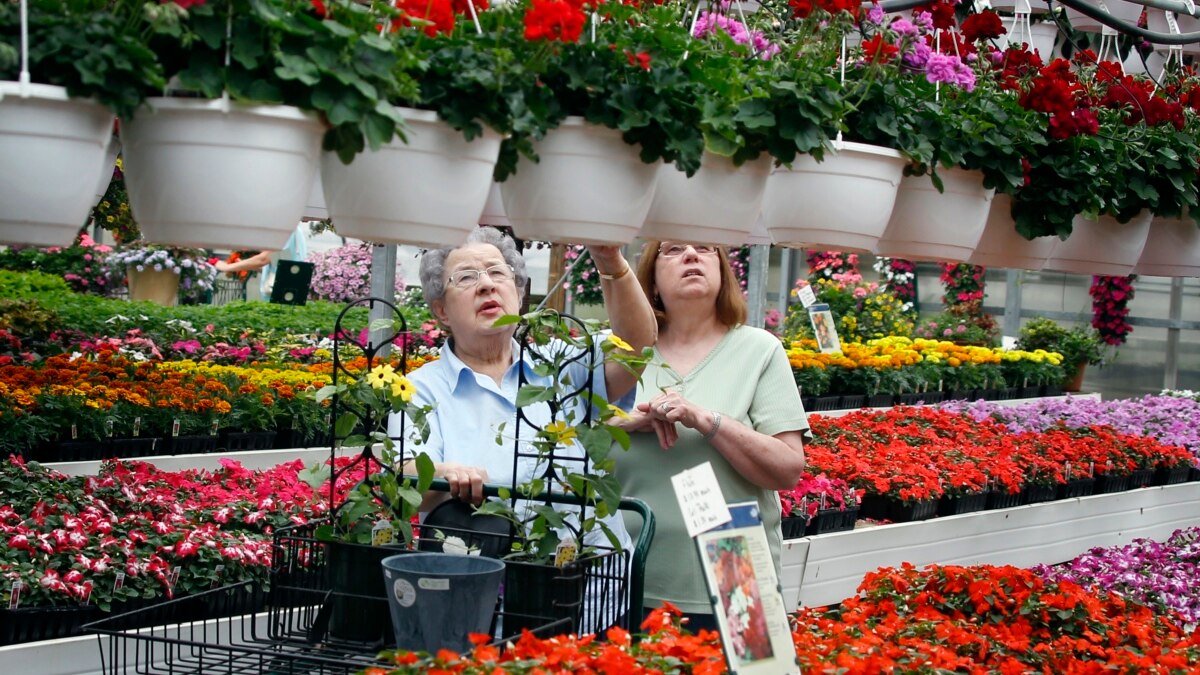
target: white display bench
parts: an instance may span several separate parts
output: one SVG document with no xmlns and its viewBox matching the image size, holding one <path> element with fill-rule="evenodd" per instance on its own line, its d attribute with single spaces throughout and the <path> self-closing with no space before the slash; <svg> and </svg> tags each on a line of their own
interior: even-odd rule
<svg viewBox="0 0 1200 675">
<path fill-rule="evenodd" d="M 1092 496 L 899 524 L 868 526 L 861 522 L 855 530 L 784 541 L 782 553 L 782 585 L 786 608 L 832 605 L 854 595 L 865 574 L 883 566 L 899 567 L 905 561 L 918 567 L 935 564 L 1032 566 L 1065 562 L 1093 548 L 1127 545 L 1135 538 L 1166 540 L 1176 529 L 1200 525 L 1200 483 L 1194 482 L 1170 486 L 1142 488 L 1126 492 Z"/>
</svg>

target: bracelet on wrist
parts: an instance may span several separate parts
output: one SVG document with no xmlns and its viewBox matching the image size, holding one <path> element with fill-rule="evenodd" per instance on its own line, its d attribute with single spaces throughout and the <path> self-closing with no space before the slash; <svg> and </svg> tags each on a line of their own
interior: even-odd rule
<svg viewBox="0 0 1200 675">
<path fill-rule="evenodd" d="M 720 413 L 716 411 L 710 411 L 713 419 L 712 426 L 708 432 L 703 435 L 703 440 L 710 441 L 714 438 L 720 428 L 722 417 Z"/>
<path fill-rule="evenodd" d="M 621 271 L 614 274 L 609 274 L 599 273 L 599 275 L 602 280 L 613 281 L 620 279 L 627 275 L 630 271 L 630 267 L 628 263 L 625 263 Z"/>
</svg>

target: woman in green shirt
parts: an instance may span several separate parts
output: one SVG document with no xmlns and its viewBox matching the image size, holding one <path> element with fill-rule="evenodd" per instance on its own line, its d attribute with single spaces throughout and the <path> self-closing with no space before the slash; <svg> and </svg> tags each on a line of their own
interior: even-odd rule
<svg viewBox="0 0 1200 675">
<path fill-rule="evenodd" d="M 656 532 L 645 572 L 646 606 L 653 607 L 669 601 L 687 614 L 691 629 L 716 628 L 698 556 L 688 534 L 669 477 L 707 461 L 711 463 L 727 503 L 757 500 L 778 574 L 781 544 L 780 507 L 776 490 L 794 487 L 805 465 L 802 435 L 808 425 L 786 355 L 778 338 L 765 331 L 745 325 L 747 306 L 723 248 L 650 240 L 639 261 L 637 275 L 655 311 L 659 332 L 654 359 L 644 372 L 633 414 L 621 425 L 634 432 L 630 452 L 619 455 L 617 473 L 626 494 L 647 501 L 656 516 Z"/>
</svg>

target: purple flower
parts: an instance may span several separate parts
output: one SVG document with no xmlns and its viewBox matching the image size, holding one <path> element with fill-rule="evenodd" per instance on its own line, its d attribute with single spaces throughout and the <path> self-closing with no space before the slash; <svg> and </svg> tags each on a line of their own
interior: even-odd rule
<svg viewBox="0 0 1200 675">
<path fill-rule="evenodd" d="M 975 84 L 975 73 L 957 57 L 938 53 L 931 53 L 926 64 L 926 79 L 931 83 L 941 82 L 958 86 L 967 91 L 973 91 Z"/>
<path fill-rule="evenodd" d="M 916 37 L 919 33 L 919 27 L 910 21 L 905 19 L 897 19 L 890 24 L 889 28 L 900 36 L 907 37 Z"/>
</svg>

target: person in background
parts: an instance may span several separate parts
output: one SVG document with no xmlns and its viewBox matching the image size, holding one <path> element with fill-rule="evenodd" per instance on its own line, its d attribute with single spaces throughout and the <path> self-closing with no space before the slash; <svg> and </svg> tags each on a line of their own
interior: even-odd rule
<svg viewBox="0 0 1200 675">
<path fill-rule="evenodd" d="M 265 250 L 248 257 L 235 260 L 218 260 L 214 264 L 218 272 L 234 274 L 241 272 L 259 272 L 260 292 L 263 298 L 269 298 L 274 282 L 278 261 L 288 260 L 297 261 L 305 261 L 307 254 L 307 238 L 305 232 L 309 226 L 305 221 L 296 227 L 282 249 L 278 251 Z"/>
<path fill-rule="evenodd" d="M 692 629 L 716 629 L 703 571 L 672 488 L 671 476 L 710 461 L 727 503 L 757 501 L 778 574 L 782 539 L 778 490 L 795 486 L 806 464 L 802 438 L 808 424 L 785 351 L 777 336 L 745 324 L 747 306 L 723 248 L 668 241 L 646 243 L 638 267 L 637 277 L 655 312 L 659 334 L 652 361 L 643 374 L 634 412 L 619 425 L 633 433 L 630 452 L 617 454 L 617 474 L 626 495 L 646 501 L 656 516 L 655 540 L 649 551 L 645 573 L 645 601 L 648 608 L 670 601 L 684 612 Z"/>
</svg>

